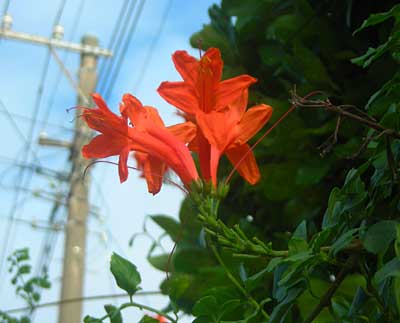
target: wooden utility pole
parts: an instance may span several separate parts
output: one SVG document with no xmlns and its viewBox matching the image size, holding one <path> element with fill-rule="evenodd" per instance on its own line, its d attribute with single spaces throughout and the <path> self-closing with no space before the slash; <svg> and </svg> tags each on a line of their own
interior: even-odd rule
<svg viewBox="0 0 400 323">
<path fill-rule="evenodd" d="M 86 223 L 89 210 L 88 194 L 89 182 L 89 171 L 83 179 L 83 173 L 90 162 L 81 157 L 81 148 L 88 140 L 91 132 L 80 117 L 81 111 L 77 108 L 75 122 L 75 135 L 72 143 L 45 137 L 39 138 L 39 144 L 70 149 L 71 153 L 70 157 L 72 168 L 69 178 L 70 188 L 68 199 L 68 218 L 65 233 L 65 244 L 61 296 L 61 300 L 82 297 L 83 285 L 86 242 Z M 101 56 L 107 58 L 112 57 L 112 51 L 98 47 L 98 38 L 91 36 L 84 36 L 80 44 L 62 40 L 64 28 L 60 25 L 55 25 L 50 38 L 12 30 L 12 24 L 13 20 L 10 14 L 6 13 L 1 19 L 0 30 L 0 39 L 19 41 L 48 47 L 52 52 L 57 49 L 81 53 L 81 61 L 79 74 L 78 105 L 88 106 L 92 103 L 85 101 L 95 89 L 97 80 L 97 57 Z M 82 302 L 66 303 L 61 302 L 59 316 L 59 323 L 80 323 L 82 314 Z"/>
<path fill-rule="evenodd" d="M 71 149 L 71 153 L 72 171 L 70 175 L 70 189 L 68 201 L 68 218 L 65 233 L 65 243 L 63 269 L 61 295 L 61 300 L 82 297 L 85 265 L 86 235 L 87 218 L 89 210 L 88 193 L 90 179 L 88 171 L 83 179 L 83 174 L 90 161 L 83 158 L 81 154 L 81 148 L 88 140 L 90 136 L 90 130 L 79 115 L 83 112 L 77 108 L 75 122 L 75 134 Z M 81 52 L 81 62 L 79 74 L 79 86 L 83 94 L 89 98 L 90 94 L 94 92 L 96 86 L 97 76 L 96 70 L 97 64 L 97 56 L 93 53 L 89 53 Z M 60 304 L 59 323 L 80 323 L 82 314 L 82 302 Z M 98 47 L 98 39 L 91 36 L 84 36 L 82 39 L 82 47 L 89 46 Z M 83 106 L 89 105 L 81 96 L 78 96 L 78 105 Z"/>
</svg>

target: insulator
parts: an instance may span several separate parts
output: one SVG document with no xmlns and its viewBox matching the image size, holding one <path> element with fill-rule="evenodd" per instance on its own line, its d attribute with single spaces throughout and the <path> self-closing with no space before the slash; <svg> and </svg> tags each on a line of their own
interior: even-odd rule
<svg viewBox="0 0 400 323">
<path fill-rule="evenodd" d="M 7 14 L 4 15 L 2 21 L 2 26 L 1 24 L 2 29 L 6 31 L 11 30 L 13 21 L 13 19 L 11 15 L 7 13 Z"/>
<path fill-rule="evenodd" d="M 58 24 L 54 26 L 53 31 L 53 38 L 58 40 L 62 40 L 64 36 L 64 27 L 62 25 Z"/>
</svg>

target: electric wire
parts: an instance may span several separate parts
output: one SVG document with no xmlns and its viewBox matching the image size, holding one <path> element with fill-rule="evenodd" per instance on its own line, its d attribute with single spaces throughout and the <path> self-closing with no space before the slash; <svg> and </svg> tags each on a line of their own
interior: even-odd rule
<svg viewBox="0 0 400 323">
<path fill-rule="evenodd" d="M 55 82 L 53 87 L 51 91 L 50 97 L 48 101 L 47 108 L 44 113 L 44 117 L 42 117 L 43 122 L 47 123 L 54 106 L 56 96 L 61 79 L 62 75 L 63 75 L 62 70 L 59 70 L 57 74 Z M 75 17 L 73 21 L 69 39 L 71 42 L 75 36 L 81 21 L 83 10 L 84 12 L 84 7 L 86 3 L 86 0 L 81 0 L 77 10 L 75 14 Z M 68 50 L 63 57 L 62 61 L 66 64 L 68 60 L 70 52 Z M 73 129 L 68 129 L 71 130 Z"/>
<path fill-rule="evenodd" d="M 36 276 L 40 275 L 42 271 L 48 271 L 51 263 L 52 262 L 58 236 L 58 232 L 48 230 L 42 240 L 39 254 L 40 256 L 36 264 L 35 271 Z M 48 102 L 47 108 L 44 115 L 43 120 L 47 122 L 53 109 L 57 92 L 63 74 L 63 70 L 61 67 L 57 74 L 55 82 L 51 92 L 51 95 Z M 73 21 L 69 39 L 71 42 L 74 38 L 81 20 L 82 15 L 86 1 L 82 0 L 77 8 Z M 58 221 L 58 217 L 63 215 L 59 213 L 63 210 L 65 213 L 65 208 L 63 208 L 57 200 L 53 205 L 47 220 L 47 224 L 51 226 Z M 67 51 L 64 56 L 63 62 L 67 62 L 70 53 Z M 32 311 L 31 318 L 34 314 Z M 68 129 L 72 131 L 69 127 Z"/>
<path fill-rule="evenodd" d="M 124 59 L 129 45 L 131 44 L 131 40 L 134 34 L 144 7 L 146 0 L 141 0 L 141 1 L 134 17 L 131 25 L 128 32 L 128 38 L 125 42 L 120 56 L 118 58 L 117 64 L 114 72 L 111 77 L 111 80 L 108 85 L 107 89 L 104 96 L 107 100 L 108 99 L 111 92 L 114 84 L 117 78 Z"/>
<path fill-rule="evenodd" d="M 134 8 L 130 8 L 131 10 L 127 7 L 130 1 L 131 0 L 124 0 L 123 4 L 122 5 L 115 25 L 107 48 L 114 51 L 114 47 L 117 35 L 119 34 L 123 19 L 124 15 L 130 12 L 131 16 Z M 103 59 L 100 63 L 98 77 L 100 81 L 103 77 L 104 70 L 106 65 L 111 64 L 111 60 L 109 60 Z M 134 1 L 133 4 L 135 3 Z"/>
<path fill-rule="evenodd" d="M 32 122 L 32 118 L 21 114 L 15 113 L 10 112 L 10 111 L 3 108 L 0 111 L 0 113 L 5 114 L 6 114 L 7 118 L 15 120 L 11 121 L 15 126 L 17 124 L 16 119 L 27 122 Z M 64 126 L 64 125 L 51 122 L 43 120 L 44 119 L 37 119 L 37 124 L 40 125 L 45 126 L 52 127 L 65 131 L 72 132 L 73 130 L 72 128 Z M 3 106 L 4 105 L 0 104 L 1 105 Z"/>
<path fill-rule="evenodd" d="M 153 57 L 154 50 L 159 40 L 163 30 L 168 17 L 168 15 L 172 6 L 173 0 L 169 0 L 164 10 L 159 24 L 153 38 L 148 50 L 147 54 L 139 72 L 137 79 L 133 87 L 133 93 L 137 93 L 144 79 L 151 61 Z"/>
<path fill-rule="evenodd" d="M 19 203 L 21 192 L 21 187 L 29 187 L 32 177 L 32 173 L 26 173 L 25 169 L 21 169 L 20 175 L 16 178 L 17 182 L 17 187 L 10 211 L 10 219 L 6 226 L 6 230 L 0 254 L 0 264 L 4 264 L 5 259 L 9 248 L 9 244 L 13 244 L 14 237 L 16 233 L 13 225 L 14 221 L 12 220 L 16 215 L 18 209 L 23 204 Z M 32 144 L 37 118 L 40 108 L 44 90 L 44 86 L 47 76 L 50 63 L 50 51 L 47 50 L 45 61 L 42 71 L 36 97 L 35 104 L 34 104 L 32 121 L 28 131 L 28 142 L 21 158 L 25 164 L 29 159 Z M 59 24 L 67 0 L 61 0 L 54 22 L 53 26 Z M 2 271 L 5 266 L 1 265 L 0 268 L 0 277 L 2 272 Z M 3 285 L 3 283 L 0 283 L 0 292 Z"/>
<path fill-rule="evenodd" d="M 126 11 L 126 15 L 125 15 L 122 23 L 122 28 L 119 28 L 113 36 L 110 42 L 114 43 L 115 47 L 110 48 L 114 53 L 114 58 L 107 64 L 103 70 L 100 70 L 99 79 L 101 82 L 98 87 L 98 90 L 101 94 L 105 90 L 116 59 L 115 57 L 120 53 L 120 48 L 122 44 L 123 39 L 124 39 L 134 11 L 134 7 L 136 6 L 137 0 L 132 0 L 129 5 Z M 115 42 L 114 39 L 118 39 Z"/>
<path fill-rule="evenodd" d="M 25 136 L 23 132 L 18 125 L 10 111 L 0 97 L 0 106 L 2 110 L 1 112 L 4 113 L 15 131 L 25 144 L 25 147 L 31 150 L 32 150 L 32 148 L 29 144 L 29 139 Z M 32 151 L 33 157 L 34 158 L 36 162 L 40 164 L 40 161 L 35 151 Z"/>
<path fill-rule="evenodd" d="M 10 1 L 11 0 L 6 0 L 3 7 L 3 16 L 7 14 L 9 9 Z"/>
</svg>

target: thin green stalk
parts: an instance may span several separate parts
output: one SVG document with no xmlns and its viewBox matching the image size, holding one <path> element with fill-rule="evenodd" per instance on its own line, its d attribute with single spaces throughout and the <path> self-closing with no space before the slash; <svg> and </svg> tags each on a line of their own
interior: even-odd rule
<svg viewBox="0 0 400 323">
<path fill-rule="evenodd" d="M 210 240 L 211 239 L 207 239 L 208 243 L 216 258 L 220 264 L 224 269 L 228 277 L 231 281 L 243 294 L 246 298 L 248 298 L 251 303 L 257 308 L 258 308 L 266 319 L 269 319 L 269 316 L 258 303 L 246 290 L 234 276 L 230 271 L 223 261 L 216 248 Z"/>
<path fill-rule="evenodd" d="M 177 323 L 177 320 L 173 318 L 167 314 L 162 311 L 156 309 L 152 307 L 138 303 L 131 301 L 129 303 L 125 303 L 123 304 L 119 307 L 119 311 L 129 307 L 135 307 L 140 309 L 143 310 L 143 309 L 160 315 L 164 317 L 173 323 Z M 111 316 L 108 314 L 107 314 L 100 318 L 101 322 L 102 321 Z"/>
</svg>

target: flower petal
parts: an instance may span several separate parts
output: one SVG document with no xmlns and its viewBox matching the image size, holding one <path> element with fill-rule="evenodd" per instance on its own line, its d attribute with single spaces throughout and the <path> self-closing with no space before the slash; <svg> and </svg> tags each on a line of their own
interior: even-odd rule
<svg viewBox="0 0 400 323">
<path fill-rule="evenodd" d="M 181 76 L 184 81 L 187 82 L 194 84 L 197 80 L 197 70 L 199 66 L 199 61 L 185 51 L 181 50 L 177 50 L 172 56 L 172 57 L 175 67 Z"/>
<path fill-rule="evenodd" d="M 210 172 L 211 180 L 214 186 L 216 187 L 217 183 L 217 174 L 219 162 L 220 159 L 222 154 L 221 153 L 216 146 L 211 146 L 210 153 Z"/>
<path fill-rule="evenodd" d="M 148 191 L 154 195 L 160 191 L 163 181 L 163 177 L 167 169 L 166 164 L 161 160 L 157 158 L 152 156 L 148 156 L 144 164 L 144 174 L 148 187 Z"/>
<path fill-rule="evenodd" d="M 119 172 L 120 182 L 122 183 L 126 181 L 128 177 L 128 171 L 127 162 L 130 150 L 129 146 L 127 147 L 126 147 L 121 151 L 119 159 L 119 169 L 118 167 Z"/>
<path fill-rule="evenodd" d="M 100 94 L 96 93 L 94 93 L 91 95 L 94 102 L 99 109 L 105 111 L 109 111 L 109 109 L 106 103 L 103 98 L 102 98 Z"/>
<path fill-rule="evenodd" d="M 195 114 L 198 109 L 198 101 L 192 87 L 186 83 L 182 82 L 162 82 L 157 91 L 167 102 L 181 110 L 189 114 Z"/>
<path fill-rule="evenodd" d="M 259 181 L 260 177 L 260 173 L 254 155 L 252 151 L 249 152 L 250 148 L 248 144 L 237 146 L 226 151 L 226 154 L 228 158 L 234 166 L 240 175 L 248 182 L 253 185 Z"/>
<path fill-rule="evenodd" d="M 220 151 L 224 151 L 227 146 L 230 145 L 235 138 L 233 137 L 236 133 L 235 129 L 237 124 L 239 120 L 237 119 L 235 114 L 229 112 L 232 111 L 227 110 L 222 112 L 200 113 L 197 114 L 197 120 L 198 126 L 202 131 L 204 135 L 212 146 L 216 146 Z"/>
<path fill-rule="evenodd" d="M 201 73 L 206 73 L 210 76 L 213 83 L 215 84 L 221 80 L 223 67 L 223 62 L 221 56 L 220 50 L 217 48 L 209 48 L 200 59 L 200 64 L 202 69 Z"/>
<path fill-rule="evenodd" d="M 218 89 L 215 94 L 216 98 L 215 106 L 215 110 L 220 110 L 226 107 L 231 104 L 242 96 L 244 90 L 247 90 L 249 86 L 258 80 L 248 75 L 241 75 L 236 77 L 225 80 L 219 83 Z"/>
<path fill-rule="evenodd" d="M 143 130 L 144 125 L 146 120 L 147 113 L 142 104 L 136 97 L 130 94 L 124 94 L 122 99 L 122 103 L 120 106 L 120 111 L 122 115 L 128 118 L 135 127 L 139 130 Z"/>
<path fill-rule="evenodd" d="M 199 157 L 199 162 L 202 175 L 203 179 L 207 181 L 209 181 L 211 178 L 210 162 L 211 158 L 211 146 L 210 144 L 204 136 L 201 130 L 199 129 L 198 129 L 196 137 L 196 142 L 195 146 L 197 150 Z"/>
<path fill-rule="evenodd" d="M 263 104 L 255 106 L 246 111 L 238 125 L 238 136 L 235 141 L 235 143 L 241 145 L 245 143 L 249 140 L 264 126 L 267 121 L 271 118 L 273 110 L 271 106 Z"/>
<path fill-rule="evenodd" d="M 103 134 L 100 134 L 92 139 L 89 144 L 83 146 L 82 153 L 83 157 L 88 159 L 93 158 L 103 158 L 116 155 L 119 155 L 124 146 L 123 144 L 111 139 L 110 137 Z"/>
<path fill-rule="evenodd" d="M 191 122 L 186 122 L 184 123 L 178 124 L 171 126 L 167 127 L 168 131 L 180 140 L 185 143 L 189 143 L 190 142 L 195 138 L 196 134 L 196 125 Z"/>
</svg>

